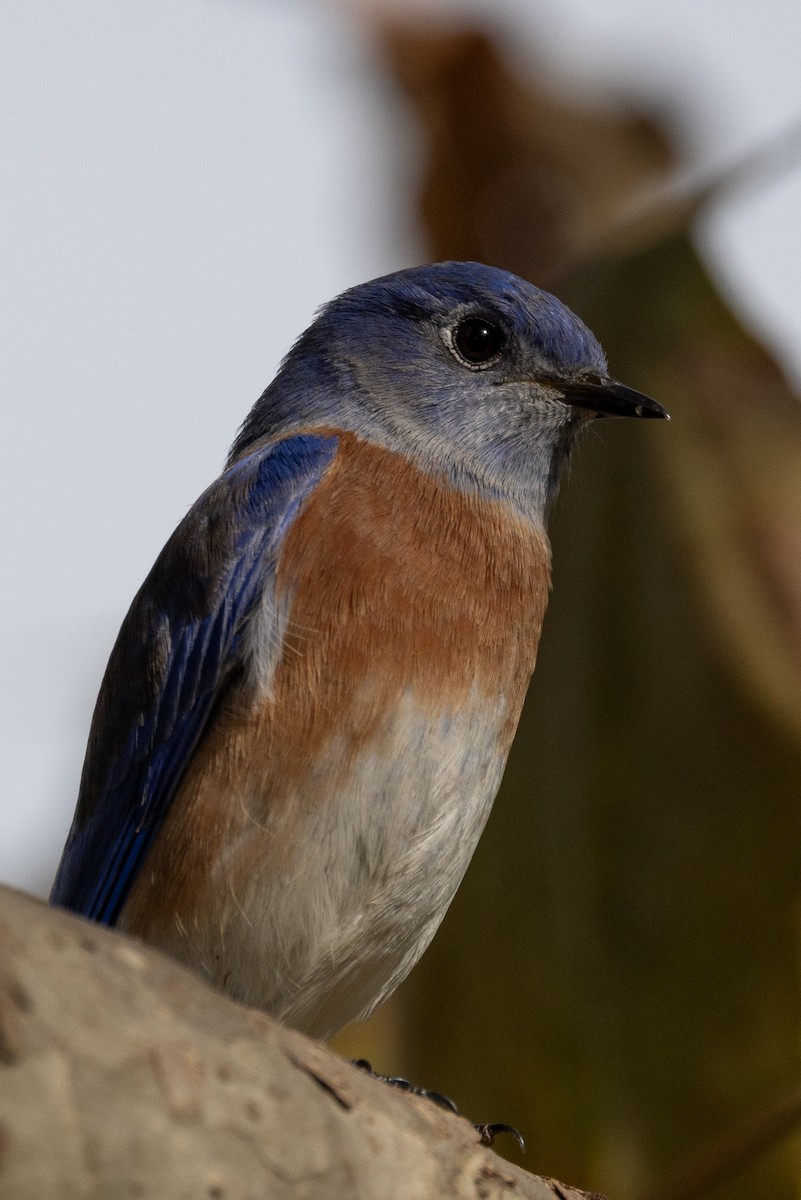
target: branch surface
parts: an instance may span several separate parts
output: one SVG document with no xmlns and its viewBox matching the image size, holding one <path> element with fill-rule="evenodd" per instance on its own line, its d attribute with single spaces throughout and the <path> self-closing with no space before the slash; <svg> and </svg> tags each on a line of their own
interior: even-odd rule
<svg viewBox="0 0 801 1200">
<path fill-rule="evenodd" d="M 322 1046 L 216 993 L 188 971 L 127 936 L 93 925 L 7 888 L 0 888 L 0 1193 L 7 1200 L 87 1200 L 110 1197 L 234 1200 L 278 1197 L 311 1200 L 375 1200 L 400 1197 L 515 1198 L 578 1200 L 586 1194 L 523 1172 L 480 1145 L 472 1125 L 424 1100 L 394 1090 L 360 1072 Z"/>
</svg>

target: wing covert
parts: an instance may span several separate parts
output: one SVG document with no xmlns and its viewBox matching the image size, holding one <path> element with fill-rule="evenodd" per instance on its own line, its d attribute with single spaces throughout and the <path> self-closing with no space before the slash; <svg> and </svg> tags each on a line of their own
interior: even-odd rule
<svg viewBox="0 0 801 1200">
<path fill-rule="evenodd" d="M 276 566 L 285 532 L 336 456 L 337 440 L 333 435 L 304 434 L 289 437 L 257 450 L 227 469 L 197 501 L 166 544 L 130 608 L 111 655 L 94 712 L 76 812 L 51 895 L 51 901 L 104 924 L 113 924 L 169 807 L 192 754 L 218 700 L 243 661 L 243 630 L 266 589 L 274 586 Z"/>
</svg>

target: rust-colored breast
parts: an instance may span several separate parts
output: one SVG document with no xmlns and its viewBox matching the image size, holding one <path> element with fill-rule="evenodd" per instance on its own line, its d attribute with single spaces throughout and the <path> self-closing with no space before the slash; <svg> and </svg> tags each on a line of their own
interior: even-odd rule
<svg viewBox="0 0 801 1200">
<path fill-rule="evenodd" d="M 275 695 L 282 713 L 281 727 L 298 731 L 299 742 L 313 758 L 316 748 L 349 717 L 349 736 L 357 743 L 370 739 L 401 693 L 410 686 L 435 718 L 459 707 L 473 688 L 508 699 L 510 743 L 533 665 L 550 583 L 550 554 L 543 532 L 522 520 L 505 504 L 459 493 L 420 472 L 405 459 L 345 435 L 338 462 L 289 533 L 278 574 L 279 591 L 293 596 L 286 651 L 275 678 Z"/>
<path fill-rule="evenodd" d="M 200 743 L 156 843 L 126 906 L 124 925 L 158 942 L 158 927 L 166 921 L 188 927 L 198 900 L 198 890 L 225 852 L 252 823 L 277 833 L 258 850 L 272 855 L 276 872 L 302 847 L 305 808 L 322 804 L 346 786 L 351 765 L 368 746 L 379 749 L 388 724 L 411 693 L 416 708 L 441 722 L 483 694 L 498 726 L 497 749 L 504 760 L 516 727 L 535 656 L 550 583 L 549 547 L 544 533 L 504 503 L 461 493 L 419 471 L 404 458 L 342 433 L 339 456 L 287 534 L 278 569 L 276 598 L 289 614 L 281 653 L 267 695 L 246 684 L 228 695 Z"/>
</svg>

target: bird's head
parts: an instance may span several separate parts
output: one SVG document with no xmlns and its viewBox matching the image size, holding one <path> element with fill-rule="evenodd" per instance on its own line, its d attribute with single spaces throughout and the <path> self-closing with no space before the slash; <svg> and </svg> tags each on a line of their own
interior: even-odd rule
<svg viewBox="0 0 801 1200">
<path fill-rule="evenodd" d="M 352 288 L 328 304 L 291 350 L 275 380 L 254 407 L 231 453 L 236 457 L 259 438 L 318 423 L 350 430 L 412 458 L 425 470 L 446 476 L 458 487 L 506 496 L 530 514 L 544 518 L 577 430 L 597 415 L 667 416 L 665 410 L 654 401 L 610 379 L 604 355 L 592 332 L 556 298 L 505 271 L 475 263 L 446 262 L 409 269 Z"/>
</svg>

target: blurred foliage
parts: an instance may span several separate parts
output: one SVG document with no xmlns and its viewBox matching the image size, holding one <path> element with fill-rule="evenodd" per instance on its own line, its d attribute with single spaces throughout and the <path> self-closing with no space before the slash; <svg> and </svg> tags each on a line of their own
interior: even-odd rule
<svg viewBox="0 0 801 1200">
<path fill-rule="evenodd" d="M 798 893 L 800 833 L 797 799 L 801 742 L 801 407 L 777 365 L 728 309 L 690 240 L 700 203 L 714 204 L 714 193 L 678 203 L 657 200 L 680 156 L 668 131 L 647 114 L 609 105 L 598 113 L 511 71 L 482 31 L 408 26 L 384 30 L 388 65 L 420 121 L 426 154 L 420 211 L 431 259 L 479 259 L 505 267 L 561 294 L 600 336 L 615 376 L 657 397 L 673 413 L 673 424 L 599 421 L 585 441 L 553 522 L 555 587 L 534 680 L 501 794 L 473 865 L 439 936 L 390 1009 L 339 1044 L 372 1054 L 379 1066 L 451 1094 L 474 1120 L 514 1122 L 528 1137 L 527 1167 L 623 1200 L 658 1186 L 679 1160 L 737 1122 L 796 1088 L 799 1071 Z M 707 1193 L 714 1197 L 795 1196 L 799 1188 L 799 1138 L 793 1135 Z M 636 221 L 628 218 L 645 193 L 657 197 Z"/>
</svg>

